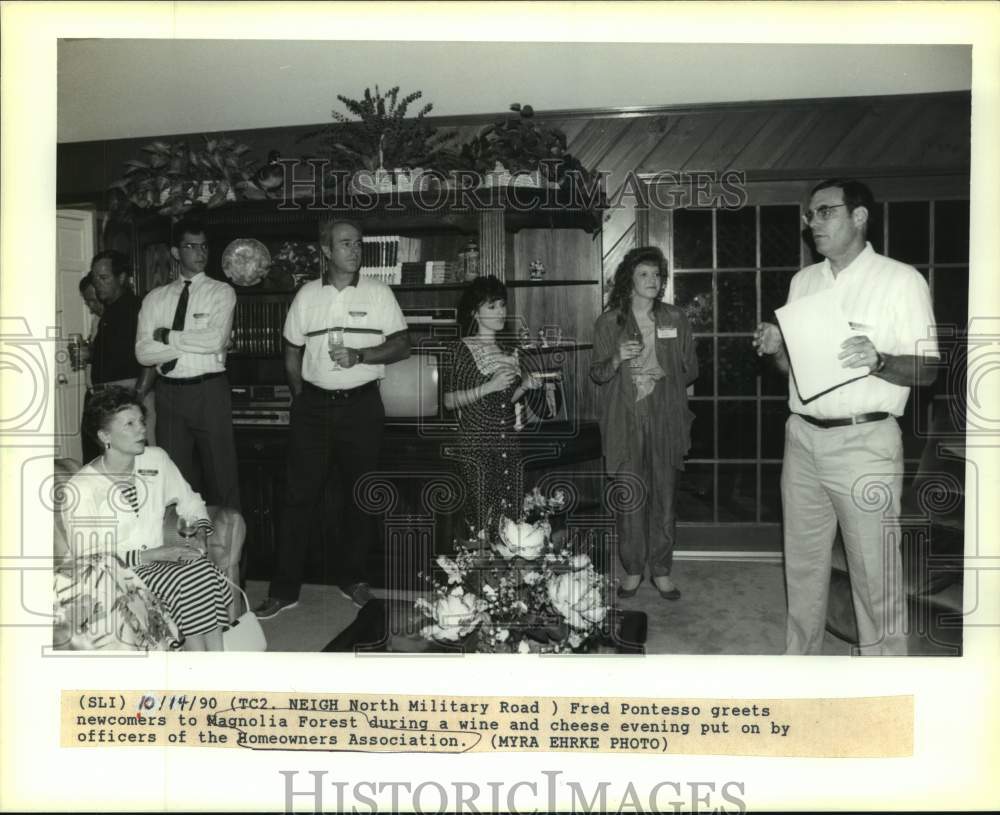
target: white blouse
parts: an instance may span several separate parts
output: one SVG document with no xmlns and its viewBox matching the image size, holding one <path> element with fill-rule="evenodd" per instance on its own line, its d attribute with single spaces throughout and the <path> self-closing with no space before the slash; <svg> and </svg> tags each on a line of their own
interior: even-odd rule
<svg viewBox="0 0 1000 815">
<path fill-rule="evenodd" d="M 193 521 L 208 517 L 206 506 L 200 495 L 192 490 L 166 452 L 156 446 L 150 446 L 134 460 L 134 481 L 138 509 L 134 508 L 119 486 L 114 481 L 90 464 L 83 466 L 68 482 L 61 512 L 71 551 L 78 556 L 103 551 L 115 554 L 128 566 L 136 565 L 140 551 L 163 545 L 163 518 L 167 507 L 175 503 L 178 516 Z"/>
</svg>

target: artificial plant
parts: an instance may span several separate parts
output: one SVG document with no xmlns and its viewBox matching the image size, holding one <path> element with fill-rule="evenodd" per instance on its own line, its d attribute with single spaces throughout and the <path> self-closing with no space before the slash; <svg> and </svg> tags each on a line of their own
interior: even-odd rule
<svg viewBox="0 0 1000 815">
<path fill-rule="evenodd" d="M 352 116 L 333 110 L 331 115 L 337 124 L 304 135 L 302 139 L 318 138 L 328 151 L 334 169 L 375 171 L 400 168 L 450 169 L 454 162 L 453 142 L 455 137 L 453 132 L 440 132 L 424 118 L 434 108 L 431 103 L 425 104 L 413 118 L 407 118 L 408 107 L 423 95 L 418 91 L 399 97 L 399 86 L 392 87 L 383 95 L 376 84 L 374 94 L 366 87 L 362 100 L 356 100 L 338 94 L 337 98 Z"/>
<path fill-rule="evenodd" d="M 144 146 L 145 159 L 133 159 L 126 162 L 123 176 L 111 184 L 112 208 L 120 214 L 127 214 L 130 205 L 142 209 L 156 208 L 160 214 L 178 217 L 200 203 L 211 208 L 233 199 L 256 199 L 265 197 L 265 193 L 254 184 L 255 162 L 247 157 L 250 147 L 227 137 L 205 137 L 203 148 L 194 149 L 185 141 L 155 141 Z"/>
<path fill-rule="evenodd" d="M 567 137 L 561 129 L 542 124 L 535 118 L 532 106 L 513 103 L 509 109 L 517 116 L 506 116 L 485 127 L 471 140 L 461 147 L 459 157 L 463 166 L 470 167 L 480 173 L 489 173 L 498 163 L 512 173 L 540 171 L 547 181 L 561 182 L 568 178 L 571 172 L 587 175 L 585 168 L 567 149 Z"/>
</svg>

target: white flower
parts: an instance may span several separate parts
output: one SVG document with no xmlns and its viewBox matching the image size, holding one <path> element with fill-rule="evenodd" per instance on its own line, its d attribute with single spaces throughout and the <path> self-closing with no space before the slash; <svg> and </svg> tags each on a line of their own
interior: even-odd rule
<svg viewBox="0 0 1000 815">
<path fill-rule="evenodd" d="M 505 642 L 509 637 L 509 629 L 500 629 L 495 632 L 495 640 L 498 642 Z"/>
<path fill-rule="evenodd" d="M 436 561 L 439 567 L 447 574 L 448 584 L 462 584 L 463 575 L 458 565 L 451 559 L 443 555 L 439 555 Z"/>
<path fill-rule="evenodd" d="M 569 565 L 575 570 L 585 569 L 592 563 L 588 555 L 584 553 L 579 553 L 570 558 Z"/>
<path fill-rule="evenodd" d="M 485 596 L 490 600 L 494 599 L 497 595 L 496 590 L 489 583 L 484 583 L 482 587 L 482 591 Z"/>
<path fill-rule="evenodd" d="M 571 648 L 577 648 L 581 645 L 583 641 L 583 637 L 576 631 L 572 631 L 569 635 L 567 639 L 568 643 Z"/>
<path fill-rule="evenodd" d="M 603 620 L 607 612 L 599 583 L 594 579 L 595 575 L 592 569 L 571 572 L 565 572 L 555 576 L 548 582 L 547 589 L 549 599 L 552 605 L 565 619 L 570 626 L 579 629 L 588 629 Z"/>
<path fill-rule="evenodd" d="M 516 523 L 505 517 L 500 520 L 500 535 L 501 541 L 494 543 L 495 550 L 502 556 L 506 558 L 519 557 L 529 560 L 536 559 L 543 552 L 550 528 L 547 522 L 533 524 L 523 523 Z"/>
<path fill-rule="evenodd" d="M 533 570 L 523 575 L 524 583 L 530 586 L 535 585 L 538 581 L 542 579 L 542 575 L 538 572 Z"/>
<path fill-rule="evenodd" d="M 525 640 L 521 640 L 518 645 L 518 653 L 525 654 L 530 653 L 530 648 L 528 644 Z"/>
<path fill-rule="evenodd" d="M 464 592 L 457 586 L 450 594 L 440 597 L 432 604 L 424 603 L 422 607 L 429 608 L 434 623 L 424 628 L 423 635 L 439 639 L 454 640 L 466 635 L 476 628 L 485 616 L 482 612 L 478 598 L 473 594 Z"/>
</svg>

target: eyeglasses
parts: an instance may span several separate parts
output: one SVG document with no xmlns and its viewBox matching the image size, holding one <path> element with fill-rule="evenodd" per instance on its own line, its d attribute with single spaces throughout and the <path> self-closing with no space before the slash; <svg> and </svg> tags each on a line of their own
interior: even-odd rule
<svg viewBox="0 0 1000 815">
<path fill-rule="evenodd" d="M 828 221 L 832 217 L 833 211 L 837 208 L 846 206 L 845 203 L 831 205 L 820 205 L 815 211 L 806 209 L 802 215 L 802 220 L 804 224 L 808 226 L 814 218 L 822 222 Z"/>
<path fill-rule="evenodd" d="M 207 253 L 209 248 L 207 243 L 196 243 L 186 242 L 179 245 L 181 249 L 192 251 L 201 251 Z"/>
</svg>

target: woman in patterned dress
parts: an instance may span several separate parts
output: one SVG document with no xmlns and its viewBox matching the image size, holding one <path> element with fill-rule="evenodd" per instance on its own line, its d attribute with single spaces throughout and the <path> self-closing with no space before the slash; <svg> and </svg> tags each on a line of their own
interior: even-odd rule
<svg viewBox="0 0 1000 815">
<path fill-rule="evenodd" d="M 78 558 L 92 557 L 96 551 L 114 554 L 121 565 L 132 570 L 160 601 L 184 638 L 186 650 L 222 650 L 222 629 L 229 621 L 230 588 L 225 578 L 207 558 L 204 549 L 193 543 L 164 542 L 163 519 L 166 508 L 175 503 L 178 517 L 197 527 L 202 539 L 213 531 L 203 500 L 190 487 L 164 450 L 146 446 L 145 411 L 134 390 L 112 386 L 97 394 L 89 403 L 83 417 L 84 428 L 103 447 L 103 453 L 76 473 L 67 485 L 74 498 L 63 510 L 63 521 L 72 554 Z"/>
<path fill-rule="evenodd" d="M 503 516 L 516 519 L 520 514 L 523 497 L 523 467 L 515 428 L 517 404 L 527 391 L 540 387 L 540 381 L 522 372 L 516 349 L 501 339 L 507 316 L 507 289 L 495 276 L 476 278 L 463 292 L 458 307 L 458 319 L 462 338 L 455 343 L 445 386 L 444 407 L 458 412 L 460 432 L 458 451 L 460 472 L 467 491 L 464 514 L 473 531 L 495 526 Z"/>
</svg>

